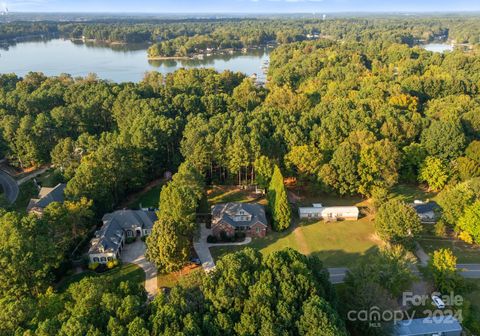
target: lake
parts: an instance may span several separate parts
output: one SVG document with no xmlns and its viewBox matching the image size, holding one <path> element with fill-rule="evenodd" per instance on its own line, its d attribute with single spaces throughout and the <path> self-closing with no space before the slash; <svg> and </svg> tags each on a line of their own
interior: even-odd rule
<svg viewBox="0 0 480 336">
<path fill-rule="evenodd" d="M 454 47 L 452 45 L 444 43 L 430 43 L 422 46 L 425 50 L 434 52 L 438 52 L 442 53 L 448 51 L 453 51 L 454 49 Z"/>
<path fill-rule="evenodd" d="M 268 58 L 268 50 L 264 49 L 251 51 L 245 54 L 239 52 L 232 55 L 217 55 L 205 57 L 201 60 L 178 60 L 148 61 L 146 52 L 147 46 L 127 46 L 123 45 L 105 46 L 61 39 L 52 39 L 54 40 L 24 42 L 11 46 L 6 50 L 0 49 L 0 73 L 15 73 L 21 77 L 31 71 L 42 72 L 47 75 L 52 76 L 67 73 L 73 76 L 85 76 L 91 73 L 96 73 L 99 78 L 120 82 L 139 82 L 147 71 L 157 71 L 164 74 L 170 73 L 180 68 L 195 68 L 204 67 L 213 68 L 220 72 L 225 70 L 238 71 L 250 75 L 256 73 L 261 81 L 265 79 L 261 67 Z"/>
</svg>

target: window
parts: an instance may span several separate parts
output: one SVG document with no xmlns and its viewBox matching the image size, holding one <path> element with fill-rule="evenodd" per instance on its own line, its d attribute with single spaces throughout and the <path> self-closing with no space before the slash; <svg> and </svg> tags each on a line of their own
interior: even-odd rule
<svg viewBox="0 0 480 336">
<path fill-rule="evenodd" d="M 113 260 L 113 258 L 111 257 L 107 257 L 108 262 L 109 261 Z"/>
<path fill-rule="evenodd" d="M 93 260 L 93 262 L 99 262 L 99 258 L 98 257 L 94 257 Z"/>
<path fill-rule="evenodd" d="M 132 236 L 132 231 L 128 230 L 127 231 L 127 236 L 130 237 Z"/>
<path fill-rule="evenodd" d="M 106 262 L 106 257 L 101 257 L 100 261 L 101 259 L 101 262 Z"/>
<path fill-rule="evenodd" d="M 260 229 L 258 226 L 256 229 L 256 233 L 260 233 Z"/>
</svg>

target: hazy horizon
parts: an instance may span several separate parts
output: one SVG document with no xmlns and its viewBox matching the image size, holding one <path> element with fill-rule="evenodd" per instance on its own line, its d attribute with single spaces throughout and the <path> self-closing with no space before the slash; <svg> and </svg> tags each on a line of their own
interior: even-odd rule
<svg viewBox="0 0 480 336">
<path fill-rule="evenodd" d="M 101 1 L 89 0 L 78 1 L 70 0 L 14 0 L 0 1 L 0 8 L 7 8 L 11 12 L 36 13 L 106 13 L 129 14 L 188 14 L 192 15 L 199 14 L 287 14 L 318 13 L 361 13 L 365 14 L 372 13 L 451 13 L 480 12 L 480 1 L 460 0 L 454 2 L 445 0 L 431 0 L 421 1 L 415 0 L 393 1 L 387 2 L 379 0 L 366 1 L 362 0 L 223 0 L 198 1 L 190 0 L 165 1 L 143 0 L 134 1 L 124 0 L 105 0 Z"/>
</svg>

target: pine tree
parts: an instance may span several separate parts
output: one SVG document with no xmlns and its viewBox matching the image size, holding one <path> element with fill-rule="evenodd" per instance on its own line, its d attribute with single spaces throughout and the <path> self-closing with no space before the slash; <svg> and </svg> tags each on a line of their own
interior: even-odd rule
<svg viewBox="0 0 480 336">
<path fill-rule="evenodd" d="M 286 229 L 290 226 L 291 220 L 291 210 L 288 201 L 287 193 L 283 181 L 283 176 L 278 166 L 275 164 L 274 170 L 270 184 L 268 192 L 268 198 L 270 210 L 272 214 L 273 220 L 273 229 L 277 231 L 281 231 Z"/>
</svg>

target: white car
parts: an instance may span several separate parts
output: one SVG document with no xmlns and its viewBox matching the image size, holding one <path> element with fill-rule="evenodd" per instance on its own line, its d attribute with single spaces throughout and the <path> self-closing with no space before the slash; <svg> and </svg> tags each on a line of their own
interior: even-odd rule
<svg viewBox="0 0 480 336">
<path fill-rule="evenodd" d="M 433 295 L 431 296 L 433 304 L 439 309 L 443 309 L 445 308 L 445 304 L 439 296 Z"/>
</svg>

